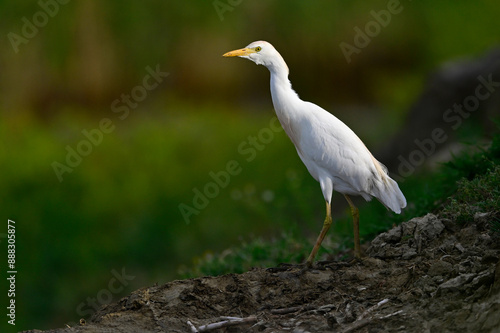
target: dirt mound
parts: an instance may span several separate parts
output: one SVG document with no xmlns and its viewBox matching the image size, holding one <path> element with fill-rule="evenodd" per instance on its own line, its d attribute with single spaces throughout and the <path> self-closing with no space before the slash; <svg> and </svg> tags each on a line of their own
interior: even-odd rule
<svg viewBox="0 0 500 333">
<path fill-rule="evenodd" d="M 243 274 L 232 274 L 216 277 L 207 277 L 171 282 L 164 285 L 140 289 L 116 303 L 104 306 L 83 326 L 52 331 L 60 332 L 201 332 L 219 327 L 230 332 L 274 332 L 278 331 L 303 332 L 500 332 L 500 244 L 498 235 L 488 231 L 486 214 L 476 215 L 475 221 L 462 228 L 451 222 L 431 214 L 410 220 L 375 238 L 366 252 L 367 257 L 362 262 L 319 262 L 313 270 L 302 270 L 300 266 L 286 266 L 269 269 L 255 269 Z"/>
</svg>

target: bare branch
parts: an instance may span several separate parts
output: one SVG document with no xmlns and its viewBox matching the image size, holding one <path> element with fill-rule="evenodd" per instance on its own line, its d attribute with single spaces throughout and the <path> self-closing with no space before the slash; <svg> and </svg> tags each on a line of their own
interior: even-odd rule
<svg viewBox="0 0 500 333">
<path fill-rule="evenodd" d="M 189 321 L 187 322 L 191 329 L 191 333 L 205 332 L 221 328 L 239 325 L 256 322 L 259 319 L 255 316 L 250 316 L 245 318 L 231 317 L 221 317 L 223 318 L 227 318 L 227 320 L 200 326 L 197 328 Z"/>
<path fill-rule="evenodd" d="M 187 323 L 190 328 L 192 333 L 198 333 L 198 331 L 196 327 L 188 320 Z"/>
</svg>

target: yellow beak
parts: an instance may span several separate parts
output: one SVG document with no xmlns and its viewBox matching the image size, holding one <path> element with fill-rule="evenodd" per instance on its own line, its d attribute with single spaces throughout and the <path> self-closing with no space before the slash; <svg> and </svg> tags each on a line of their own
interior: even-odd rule
<svg viewBox="0 0 500 333">
<path fill-rule="evenodd" d="M 228 57 L 245 56 L 256 52 L 255 50 L 246 48 L 241 48 L 243 49 L 234 50 L 223 54 L 223 57 Z"/>
</svg>

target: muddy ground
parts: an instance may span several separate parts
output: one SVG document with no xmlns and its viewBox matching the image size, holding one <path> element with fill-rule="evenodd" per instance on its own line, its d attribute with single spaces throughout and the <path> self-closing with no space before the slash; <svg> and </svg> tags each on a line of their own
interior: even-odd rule
<svg viewBox="0 0 500 333">
<path fill-rule="evenodd" d="M 479 214 L 467 225 L 459 226 L 448 220 L 430 214 L 406 222 L 375 238 L 365 250 L 366 257 L 362 261 L 348 263 L 335 260 L 317 263 L 315 269 L 303 271 L 299 266 L 286 266 L 268 269 L 254 269 L 243 274 L 232 274 L 216 277 L 205 277 L 173 282 L 141 289 L 115 303 L 103 307 L 81 326 L 49 331 L 56 332 L 195 332 L 207 331 L 220 332 L 468 332 L 500 332 L 500 234 L 491 232 L 488 222 L 490 214 Z"/>
</svg>

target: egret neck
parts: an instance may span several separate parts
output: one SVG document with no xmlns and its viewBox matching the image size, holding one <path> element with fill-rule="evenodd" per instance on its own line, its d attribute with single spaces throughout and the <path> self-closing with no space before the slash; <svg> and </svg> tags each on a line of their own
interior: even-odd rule
<svg viewBox="0 0 500 333">
<path fill-rule="evenodd" d="M 283 128 L 297 148 L 299 143 L 294 141 L 300 138 L 299 128 L 298 124 L 301 120 L 301 114 L 303 109 L 298 106 L 304 103 L 293 89 L 291 83 L 288 78 L 289 72 L 288 67 L 281 57 L 274 63 L 265 65 L 269 70 L 271 75 L 270 84 L 272 99 L 276 114 Z"/>
</svg>

